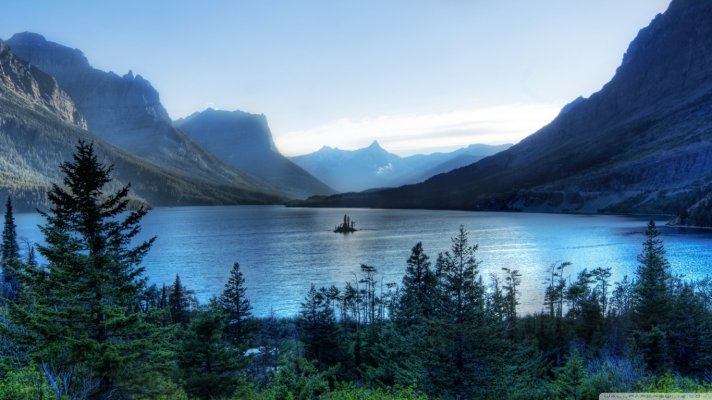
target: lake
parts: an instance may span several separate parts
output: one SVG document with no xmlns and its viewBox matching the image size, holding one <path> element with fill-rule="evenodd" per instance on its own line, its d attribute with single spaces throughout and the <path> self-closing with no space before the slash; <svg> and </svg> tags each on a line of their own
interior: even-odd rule
<svg viewBox="0 0 712 400">
<path fill-rule="evenodd" d="M 318 286 L 335 284 L 341 288 L 346 281 L 355 281 L 362 263 L 375 266 L 384 282 L 400 282 L 412 247 L 420 240 L 434 265 L 438 253 L 449 249 L 452 239 L 461 224 L 470 232 L 471 243 L 479 245 L 480 272 L 488 283 L 491 273 L 501 274 L 501 267 L 517 269 L 523 274 L 520 312 L 541 311 L 547 266 L 555 262 L 568 261 L 574 263 L 569 272 L 572 279 L 582 268 L 612 267 L 612 283 L 627 275 L 633 276 L 637 265 L 636 258 L 642 247 L 647 219 L 620 216 L 409 210 L 288 208 L 280 206 L 163 207 L 151 210 L 143 221 L 142 237 L 159 236 L 143 264 L 150 282 L 171 284 L 178 273 L 184 284 L 194 291 L 200 301 L 205 302 L 221 292 L 234 262 L 240 262 L 255 316 L 267 316 L 271 311 L 280 316 L 295 315 L 312 282 Z M 673 272 L 699 279 L 710 273 L 712 264 L 712 231 L 666 227 L 665 220 L 658 220 Z M 18 235 L 32 241 L 42 241 L 36 225 L 43 222 L 37 214 L 17 214 Z M 341 222 L 345 213 L 351 216 L 359 230 L 351 234 L 333 234 L 334 226 Z"/>
</svg>

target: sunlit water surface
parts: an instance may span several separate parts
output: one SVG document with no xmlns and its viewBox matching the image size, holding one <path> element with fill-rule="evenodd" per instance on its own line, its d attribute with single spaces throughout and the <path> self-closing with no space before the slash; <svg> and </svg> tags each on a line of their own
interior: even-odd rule
<svg viewBox="0 0 712 400">
<path fill-rule="evenodd" d="M 159 236 L 143 264 L 150 282 L 171 284 L 177 273 L 202 303 L 221 293 L 234 261 L 240 262 L 255 316 L 267 316 L 272 309 L 277 315 L 290 316 L 295 314 L 311 284 L 343 286 L 346 281 L 355 281 L 361 263 L 376 266 L 383 281 L 400 283 L 411 248 L 420 240 L 434 265 L 438 253 L 447 251 L 461 223 L 469 231 L 471 243 L 479 245 L 480 272 L 487 283 L 491 274 L 500 274 L 503 267 L 518 269 L 523 275 L 520 311 L 535 312 L 542 309 L 546 268 L 554 262 L 569 261 L 574 263 L 568 274 L 572 277 L 582 268 L 611 267 L 613 272 L 612 282 L 634 274 L 647 220 L 643 218 L 609 216 L 410 210 L 332 209 L 287 208 L 279 206 L 162 207 L 150 211 L 143 221 L 142 237 Z M 661 219 L 659 223 L 673 272 L 692 278 L 701 278 L 708 274 L 712 265 L 712 231 L 670 228 Z M 18 235 L 34 242 L 42 242 L 37 225 L 44 221 L 36 214 L 17 214 Z M 344 213 L 349 214 L 359 230 L 352 234 L 336 234 L 331 231 L 343 218 Z"/>
</svg>

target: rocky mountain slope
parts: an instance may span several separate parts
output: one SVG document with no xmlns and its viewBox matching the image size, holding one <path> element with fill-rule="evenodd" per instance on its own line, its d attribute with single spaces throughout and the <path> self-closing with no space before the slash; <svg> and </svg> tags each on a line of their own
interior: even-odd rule
<svg viewBox="0 0 712 400">
<path fill-rule="evenodd" d="M 188 135 L 197 143 L 217 156 L 223 161 L 239 170 L 247 172 L 271 184 L 292 198 L 304 198 L 314 195 L 335 193 L 334 190 L 282 155 L 275 145 L 265 116 L 238 111 L 231 111 L 214 110 L 210 108 L 202 112 L 195 113 L 184 119 L 176 121 L 175 125 Z"/>
<path fill-rule="evenodd" d="M 489 146 L 485 145 L 473 145 L 448 153 L 437 153 L 404 157 L 391 153 L 382 148 L 378 142 L 374 141 L 371 145 L 365 148 L 354 150 L 343 150 L 326 146 L 315 152 L 301 156 L 291 157 L 293 161 L 315 176 L 341 192 L 350 192 L 376 188 L 391 187 L 420 182 L 434 175 L 467 165 L 493 154 L 506 149 L 512 145 Z"/>
<path fill-rule="evenodd" d="M 279 195 L 266 192 L 257 187 L 209 184 L 199 179 L 192 178 L 158 166 L 110 145 L 86 129 L 87 123 L 69 95 L 61 89 L 53 77 L 15 56 L 7 45 L 0 40 L 0 198 L 12 193 L 18 209 L 31 209 L 46 204 L 45 192 L 52 182 L 58 182 L 60 178 L 58 164 L 71 158 L 75 145 L 80 138 L 94 143 L 103 161 L 115 164 L 114 175 L 117 179 L 116 185 L 131 182 L 134 195 L 154 205 L 219 204 L 247 203 L 254 204 L 272 203 L 284 200 Z"/>
<path fill-rule="evenodd" d="M 612 80 L 590 98 L 576 101 L 549 124 L 509 149 L 471 165 L 432 178 L 421 184 L 370 193 L 313 199 L 311 205 L 516 210 L 596 212 L 600 211 L 676 213 L 693 199 L 700 188 L 708 186 L 712 175 L 712 1 L 673 0 L 666 12 L 657 16 L 648 27 L 642 29 L 630 45 Z"/>
<path fill-rule="evenodd" d="M 93 68 L 81 51 L 48 41 L 39 34 L 26 32 L 16 34 L 6 42 L 14 54 L 55 78 L 59 84 L 70 96 L 86 120 L 88 129 L 109 143 L 134 155 L 149 160 L 164 169 L 196 181 L 203 181 L 210 185 L 231 186 L 244 190 L 276 192 L 278 189 L 248 174 L 237 171 L 194 142 L 184 133 L 174 127 L 170 118 L 160 102 L 158 93 L 147 80 L 130 72 L 123 76 Z"/>
</svg>

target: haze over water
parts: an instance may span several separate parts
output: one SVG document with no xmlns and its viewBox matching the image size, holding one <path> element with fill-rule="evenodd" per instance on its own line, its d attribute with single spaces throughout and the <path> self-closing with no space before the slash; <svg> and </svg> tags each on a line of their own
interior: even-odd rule
<svg viewBox="0 0 712 400">
<path fill-rule="evenodd" d="M 295 315 L 312 282 L 318 286 L 336 285 L 341 289 L 346 281 L 355 281 L 361 263 L 376 266 L 384 282 L 401 282 L 408 256 L 415 242 L 422 241 L 434 267 L 438 252 L 447 251 L 461 223 L 470 233 L 471 244 L 479 244 L 480 273 L 487 284 L 491 273 L 501 274 L 501 267 L 517 269 L 522 273 L 520 312 L 541 311 L 547 266 L 555 262 L 568 261 L 574 263 L 567 273 L 573 279 L 582 268 L 612 267 L 612 283 L 627 275 L 634 276 L 647 219 L 616 216 L 412 210 L 332 209 L 287 208 L 280 206 L 164 207 L 151 210 L 143 222 L 142 238 L 158 235 L 158 239 L 143 263 L 149 282 L 172 284 L 177 272 L 202 303 L 221 293 L 233 262 L 238 261 L 242 268 L 255 316 L 267 316 L 272 309 L 279 316 Z M 693 278 L 701 278 L 708 274 L 712 265 L 712 231 L 666 228 L 664 220 L 659 220 L 672 271 Z M 41 236 L 36 225 L 44 222 L 37 214 L 17 214 L 18 236 L 41 242 Z M 331 232 L 343 218 L 344 213 L 349 214 L 360 230 L 348 236 Z"/>
</svg>

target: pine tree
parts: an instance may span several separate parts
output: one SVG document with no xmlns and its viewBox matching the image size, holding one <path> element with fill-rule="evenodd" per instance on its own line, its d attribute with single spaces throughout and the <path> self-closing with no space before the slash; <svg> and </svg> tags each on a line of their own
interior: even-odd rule
<svg viewBox="0 0 712 400">
<path fill-rule="evenodd" d="M 434 309 L 437 301 L 436 290 L 437 280 L 428 257 L 424 252 L 422 243 L 418 242 L 413 248 L 410 256 L 407 261 L 406 273 L 402 280 L 403 284 L 399 301 L 399 305 L 396 315 L 396 321 L 402 326 L 407 327 L 419 322 L 418 320 L 430 318 L 434 313 Z"/>
<path fill-rule="evenodd" d="M 575 352 L 567 361 L 563 367 L 555 369 L 556 378 L 552 384 L 554 393 L 556 399 L 567 400 L 582 400 L 590 397 L 590 386 L 586 380 L 585 369 L 581 357 Z"/>
<path fill-rule="evenodd" d="M 484 303 L 483 299 L 484 289 L 482 282 L 478 278 L 478 267 L 480 263 L 476 258 L 477 245 L 469 246 L 468 232 L 460 225 L 458 236 L 452 238 L 452 246 L 450 251 L 440 255 L 437 261 L 437 273 L 444 301 L 443 305 L 445 313 L 453 322 L 458 323 L 470 322 L 483 314 Z"/>
<path fill-rule="evenodd" d="M 519 292 L 518 287 L 521 283 L 521 274 L 517 269 L 503 268 L 502 269 L 505 273 L 505 283 L 503 287 L 504 291 L 505 309 L 505 315 L 510 322 L 515 320 L 517 315 L 517 309 Z"/>
<path fill-rule="evenodd" d="M 245 339 L 245 320 L 250 318 L 252 308 L 246 294 L 245 281 L 240 269 L 239 263 L 235 262 L 231 271 L 229 280 L 226 284 L 223 292 L 219 299 L 219 303 L 227 317 L 227 330 L 234 343 L 243 343 Z"/>
<path fill-rule="evenodd" d="M 610 267 L 606 268 L 599 267 L 591 270 L 591 275 L 593 279 L 596 284 L 595 291 L 594 291 L 597 299 L 600 305 L 602 315 L 605 317 L 607 313 L 608 309 L 608 296 L 609 286 L 608 280 L 612 275 Z"/>
<path fill-rule="evenodd" d="M 170 289 L 168 301 L 172 323 L 186 326 L 190 321 L 190 300 L 191 292 L 182 285 L 179 275 L 177 274 L 174 282 Z"/>
<path fill-rule="evenodd" d="M 485 317 L 484 285 L 478 274 L 478 262 L 476 258 L 477 245 L 469 245 L 468 232 L 461 225 L 458 234 L 452 238 L 452 250 L 439 255 L 436 266 L 440 298 L 438 314 L 438 320 L 433 323 L 429 336 L 431 352 L 428 363 L 438 367 L 430 369 L 429 379 L 434 387 L 440 388 L 446 397 L 458 397 L 462 398 L 474 396 L 483 397 L 482 393 L 474 393 L 478 390 L 482 390 L 493 377 L 493 365 L 485 361 L 490 351 L 491 340 L 501 332 L 494 333 Z M 488 364 L 486 369 L 483 363 Z"/>
<path fill-rule="evenodd" d="M 0 260 L 0 264 L 3 273 L 2 278 L 2 296 L 10 301 L 16 301 L 20 287 L 19 281 L 15 278 L 15 272 L 19 266 L 20 262 L 19 246 L 17 241 L 16 226 L 14 218 L 11 197 L 8 197 L 4 216 L 4 224 L 2 234 L 2 251 Z"/>
<path fill-rule="evenodd" d="M 131 390 L 143 363 L 138 359 L 149 354 L 148 327 L 143 321 L 136 305 L 144 284 L 143 271 L 139 264 L 153 243 L 154 238 L 131 247 L 131 241 L 140 232 L 140 221 L 147 210 L 127 211 L 129 187 L 125 186 L 112 193 L 106 192 L 105 187 L 111 180 L 112 166 L 104 166 L 98 159 L 91 144 L 79 141 L 72 162 L 64 162 L 60 168 L 64 175 L 63 186 L 53 185 L 47 196 L 50 203 L 50 211 L 40 213 L 47 221 L 40 229 L 46 244 L 37 247 L 47 261 L 46 269 L 26 268 L 20 276 L 27 293 L 27 302 L 12 308 L 11 315 L 14 321 L 25 328 L 24 341 L 33 347 L 32 355 L 35 361 L 49 363 L 57 370 L 84 371 L 85 378 L 96 382 L 97 389 L 92 398 L 104 398 L 112 393 L 116 396 Z"/>
<path fill-rule="evenodd" d="M 208 309 L 197 313 L 188 327 L 182 339 L 178 362 L 186 392 L 193 398 L 206 399 L 226 398 L 234 392 L 237 384 L 237 376 L 239 353 L 232 347 L 227 344 L 223 335 L 224 328 L 220 313 L 216 310 Z"/>
<path fill-rule="evenodd" d="M 638 257 L 639 265 L 636 273 L 638 278 L 633 291 L 633 297 L 632 320 L 636 345 L 641 352 L 648 368 L 653 371 L 660 371 L 665 369 L 669 366 L 670 358 L 668 351 L 668 332 L 673 302 L 669 284 L 671 277 L 669 271 L 669 264 L 665 256 L 665 251 L 659 231 L 651 219 L 646 230 L 646 239 L 643 245 L 643 251 Z"/>
<path fill-rule="evenodd" d="M 297 325 L 301 340 L 304 344 L 307 359 L 316 361 L 320 364 L 328 366 L 335 365 L 343 356 L 340 341 L 340 333 L 332 306 L 327 296 L 327 291 L 324 287 L 318 290 L 312 285 L 301 307 Z"/>
</svg>

